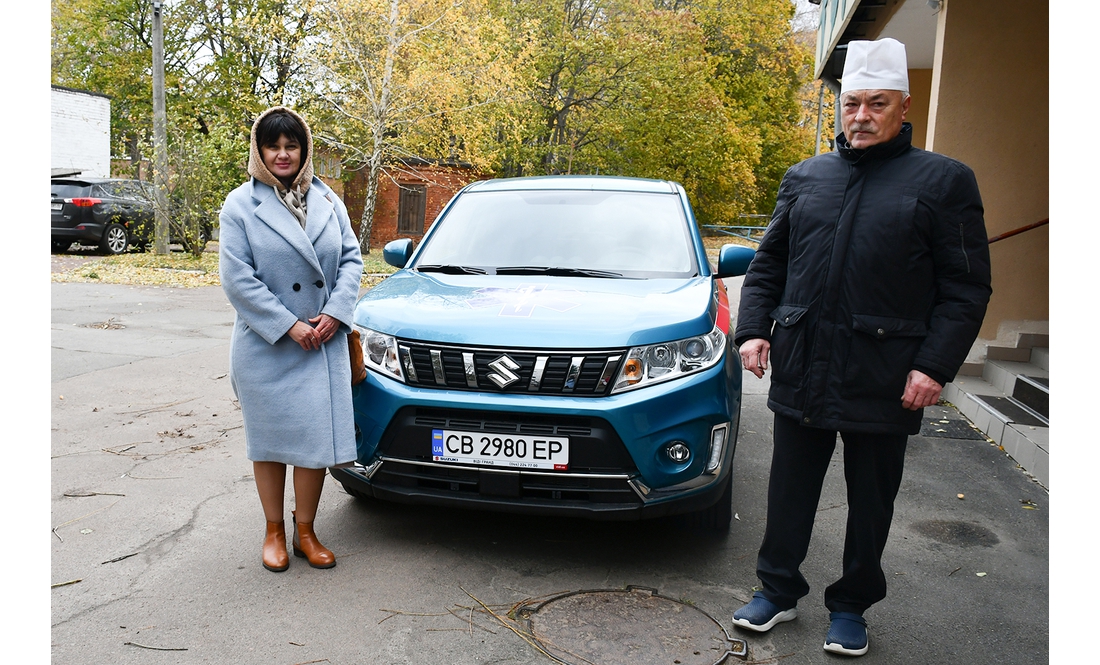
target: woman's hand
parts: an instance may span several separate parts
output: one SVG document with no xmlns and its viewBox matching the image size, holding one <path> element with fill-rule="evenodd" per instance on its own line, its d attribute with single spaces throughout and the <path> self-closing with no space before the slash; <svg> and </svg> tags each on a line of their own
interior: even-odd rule
<svg viewBox="0 0 1100 665">
<path fill-rule="evenodd" d="M 309 325 L 301 321 L 296 321 L 294 325 L 285 333 L 294 341 L 300 345 L 305 350 L 314 350 L 319 349 L 322 342 L 320 333 Z"/>
<path fill-rule="evenodd" d="M 339 327 L 339 322 L 334 318 L 326 314 L 322 314 L 309 320 L 309 322 L 315 326 L 315 330 L 319 336 L 319 343 L 323 344 L 329 341 L 335 334 Z"/>
</svg>

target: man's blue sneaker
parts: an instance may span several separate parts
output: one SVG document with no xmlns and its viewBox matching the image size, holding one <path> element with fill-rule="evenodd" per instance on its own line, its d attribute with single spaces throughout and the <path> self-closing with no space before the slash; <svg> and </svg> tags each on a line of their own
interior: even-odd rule
<svg viewBox="0 0 1100 665">
<path fill-rule="evenodd" d="M 868 639 L 865 619 L 858 614 L 847 612 L 830 612 L 831 623 L 824 645 L 824 651 L 851 656 L 860 656 L 868 652 Z"/>
<path fill-rule="evenodd" d="M 758 591 L 753 596 L 753 600 L 735 612 L 732 619 L 733 625 L 759 632 L 766 632 L 778 623 L 792 620 L 797 617 L 797 611 L 793 607 L 785 610 L 780 608 L 764 597 L 763 593 Z"/>
</svg>

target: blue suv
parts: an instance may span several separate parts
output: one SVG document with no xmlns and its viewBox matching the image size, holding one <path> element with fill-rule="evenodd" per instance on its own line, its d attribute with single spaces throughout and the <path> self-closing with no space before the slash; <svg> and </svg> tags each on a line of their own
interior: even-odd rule
<svg viewBox="0 0 1100 665">
<path fill-rule="evenodd" d="M 712 272 L 685 190 L 675 182 L 615 177 L 553 176 L 479 181 L 464 188 L 448 204 L 416 250 L 407 238 L 385 246 L 384 260 L 401 269 L 360 298 L 354 315 L 369 373 L 353 390 L 358 452 L 356 465 L 330 470 L 351 496 L 400 502 L 600 519 L 636 519 L 692 512 L 706 525 L 726 530 L 731 516 L 732 466 L 741 404 L 741 369 L 732 343 L 728 300 L 719 278 L 743 275 L 754 253 L 750 248 L 726 244 Z"/>
</svg>

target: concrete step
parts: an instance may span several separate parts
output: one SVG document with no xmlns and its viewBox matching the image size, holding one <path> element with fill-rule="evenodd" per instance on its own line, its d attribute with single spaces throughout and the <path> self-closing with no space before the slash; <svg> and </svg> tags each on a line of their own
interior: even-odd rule
<svg viewBox="0 0 1100 665">
<path fill-rule="evenodd" d="M 1032 349 L 1032 352 L 1030 362 L 1049 372 L 1049 349 L 1046 347 L 1037 347 Z"/>
<path fill-rule="evenodd" d="M 1016 380 L 1011 397 L 1034 412 L 1042 415 L 1049 425 L 1049 378 L 1029 375 L 1019 375 Z"/>
<path fill-rule="evenodd" d="M 1025 376 L 1042 379 L 1049 379 L 1049 372 L 1038 365 L 1030 362 L 1026 362 L 992 359 L 987 359 L 982 375 L 983 379 L 1005 394 L 1010 395 L 1014 392 L 1018 376 Z"/>
<path fill-rule="evenodd" d="M 951 403 L 981 431 L 998 444 L 1023 468 L 1045 486 L 1049 487 L 1049 433 L 1046 417 L 1011 396 L 1018 376 L 1014 370 L 1033 376 L 1039 375 L 1048 380 L 1044 369 L 1035 364 L 996 360 L 985 363 L 994 366 L 979 377 L 961 375 L 944 387 L 942 398 Z M 1002 386 L 1008 386 L 1009 392 L 1003 391 Z"/>
<path fill-rule="evenodd" d="M 1010 424 L 1005 427 L 1003 440 L 998 442 L 1001 446 L 1019 465 L 1030 473 L 1045 486 L 1049 488 L 1049 428 Z"/>
<path fill-rule="evenodd" d="M 987 359 L 983 367 L 982 378 L 1016 403 L 1040 416 L 1043 424 L 1048 424 L 1049 414 L 1049 371 L 1040 365 L 1029 361 L 1032 355 L 1038 355 L 1042 359 L 1046 357 L 1041 354 L 1034 354 L 1035 349 L 1018 349 L 1027 352 L 1028 361 L 1018 361 L 1003 359 Z M 1008 404 L 1009 409 L 1014 408 Z"/>
</svg>

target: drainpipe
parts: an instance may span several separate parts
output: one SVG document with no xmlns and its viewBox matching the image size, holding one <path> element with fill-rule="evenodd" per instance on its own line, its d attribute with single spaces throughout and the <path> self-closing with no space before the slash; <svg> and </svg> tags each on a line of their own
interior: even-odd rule
<svg viewBox="0 0 1100 665">
<path fill-rule="evenodd" d="M 817 103 L 817 115 L 814 146 L 811 157 L 819 154 L 820 150 L 821 132 L 823 109 L 823 101 L 824 83 L 819 87 L 819 91 Z"/>
<path fill-rule="evenodd" d="M 837 104 L 836 102 L 839 98 L 841 89 L 839 80 L 828 71 L 823 71 L 820 77 L 824 87 L 828 87 L 833 94 L 834 101 L 833 108 L 834 112 L 833 125 L 833 133 L 832 137 L 834 138 L 841 133 L 841 119 L 839 113 L 837 113 Z M 820 126 L 820 117 L 819 119 L 819 128 Z"/>
</svg>

